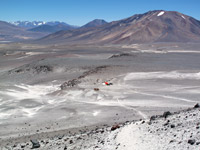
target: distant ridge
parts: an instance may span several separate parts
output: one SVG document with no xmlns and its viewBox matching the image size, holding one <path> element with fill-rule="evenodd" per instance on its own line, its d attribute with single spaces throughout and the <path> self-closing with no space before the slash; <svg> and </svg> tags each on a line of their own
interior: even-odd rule
<svg viewBox="0 0 200 150">
<path fill-rule="evenodd" d="M 48 25 L 53 26 L 61 24 L 64 25 L 73 27 L 77 27 L 76 26 L 70 25 L 64 22 L 56 21 L 51 21 L 47 22 L 43 21 L 17 21 L 13 22 L 9 22 L 9 23 L 19 27 L 26 28 L 31 29 L 29 28 L 33 28 L 43 25 Z"/>
<path fill-rule="evenodd" d="M 108 23 L 104 20 L 102 19 L 96 19 L 82 26 L 81 28 L 95 27 L 100 26 Z"/>
<path fill-rule="evenodd" d="M 117 21 L 116 21 L 92 28 L 82 28 L 74 30 L 57 32 L 41 39 L 42 42 L 65 43 L 88 44 L 130 44 L 137 43 L 160 42 L 200 42 L 200 21 L 193 18 L 184 14 L 174 11 L 154 10 L 156 11 L 150 11 L 146 13 L 142 14 L 137 14 L 131 17 Z"/>
<path fill-rule="evenodd" d="M 58 24 L 53 26 L 49 25 L 45 25 L 47 24 L 43 25 L 30 29 L 28 30 L 30 31 L 39 32 L 52 33 L 63 30 L 69 30 L 77 28 L 74 26 L 62 24 Z"/>
<path fill-rule="evenodd" d="M 13 42 L 18 41 L 38 39 L 48 35 L 51 33 L 52 33 L 63 30 L 69 30 L 74 29 L 79 27 L 71 25 L 70 25 L 63 22 L 55 21 L 50 22 L 36 21 L 31 22 L 27 21 L 18 21 L 10 23 L 4 21 L 0 21 L 0 42 L 5 41 Z"/>
<path fill-rule="evenodd" d="M 24 40 L 37 39 L 42 37 L 46 35 L 48 34 L 42 33 L 36 33 L 28 31 L 27 32 L 24 28 L 16 26 L 12 24 L 2 21 L 0 21 L 0 41 L 19 41 Z"/>
</svg>

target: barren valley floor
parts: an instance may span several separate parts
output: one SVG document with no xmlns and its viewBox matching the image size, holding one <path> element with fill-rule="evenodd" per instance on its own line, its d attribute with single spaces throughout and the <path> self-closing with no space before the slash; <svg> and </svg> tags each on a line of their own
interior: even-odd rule
<svg viewBox="0 0 200 150">
<path fill-rule="evenodd" d="M 169 44 L 162 43 L 155 44 L 120 46 L 59 46 L 16 44 L 0 44 L 0 51 L 0 144 L 2 149 L 8 147 L 30 149 L 31 146 L 30 139 L 39 139 L 42 149 L 62 149 L 71 144 L 67 149 L 99 149 L 93 144 L 89 147 L 84 147 L 84 142 L 89 142 L 85 140 L 74 141 L 74 137 L 85 134 L 90 135 L 91 132 L 98 132 L 95 136 L 98 140 L 98 134 L 109 136 L 107 131 L 114 125 L 139 120 L 147 120 L 153 115 L 160 115 L 167 111 L 174 112 L 187 109 L 200 102 L 199 95 L 200 97 L 200 50 L 197 44 L 183 44 L 175 43 Z M 92 143 L 97 141 L 91 138 L 86 138 Z M 55 137 L 59 139 L 57 143 L 52 141 Z M 104 82 L 113 83 L 108 86 L 103 84 Z M 46 142 L 48 138 L 51 142 Z M 62 144 L 58 144 L 60 139 L 61 143 Z M 71 137 L 73 140 L 70 142 Z"/>
</svg>

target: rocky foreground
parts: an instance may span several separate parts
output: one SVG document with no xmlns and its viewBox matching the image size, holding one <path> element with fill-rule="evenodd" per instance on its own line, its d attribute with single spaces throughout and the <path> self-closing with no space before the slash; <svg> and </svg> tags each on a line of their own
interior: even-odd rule
<svg viewBox="0 0 200 150">
<path fill-rule="evenodd" d="M 198 103 L 194 108 L 195 109 L 190 109 L 172 114 L 170 112 L 166 112 L 161 116 L 152 116 L 149 121 L 147 120 L 129 124 L 124 127 L 116 134 L 116 138 L 115 140 L 118 145 L 117 149 L 122 150 L 179 150 L 198 150 L 200 147 L 200 111 Z"/>
<path fill-rule="evenodd" d="M 115 149 L 124 150 L 175 150 L 199 150 L 200 146 L 200 107 L 198 103 L 193 108 L 178 112 L 173 113 L 169 112 L 164 112 L 164 114 L 160 116 L 153 116 L 147 120 L 142 120 L 134 122 L 125 122 L 127 123 L 113 125 L 112 127 L 106 126 L 96 127 L 92 129 L 86 127 L 81 129 L 76 132 L 70 132 L 61 134 L 55 135 L 50 137 L 46 135 L 39 139 L 34 139 L 33 137 L 25 138 L 23 142 L 19 142 L 15 141 L 9 142 L 0 149 L 6 150 L 29 149 L 41 149 L 43 150 L 48 149 L 56 150 L 54 149 L 69 150 L 111 150 Z"/>
</svg>

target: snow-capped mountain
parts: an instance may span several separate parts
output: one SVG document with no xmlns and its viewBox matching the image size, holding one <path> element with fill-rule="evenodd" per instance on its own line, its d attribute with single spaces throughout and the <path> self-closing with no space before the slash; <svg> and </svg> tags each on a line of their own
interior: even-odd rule
<svg viewBox="0 0 200 150">
<path fill-rule="evenodd" d="M 42 25 L 39 26 L 34 28 L 28 29 L 28 31 L 38 32 L 51 33 L 52 33 L 63 30 L 70 30 L 78 28 L 77 27 L 73 26 L 60 23 L 61 24 L 54 25 L 50 25 L 46 24 Z"/>
<path fill-rule="evenodd" d="M 49 25 L 54 26 L 60 24 L 65 25 L 69 25 L 67 23 L 58 21 L 52 21 L 48 22 L 42 21 L 16 21 L 14 22 L 8 22 L 10 23 L 17 26 L 25 28 L 33 28 L 43 25 Z"/>
<path fill-rule="evenodd" d="M 67 43 L 67 42 L 71 44 L 72 42 L 76 43 L 85 44 L 128 44 L 143 43 L 160 42 L 200 42 L 200 21 L 196 20 L 196 19 L 181 13 L 174 11 L 154 10 L 156 11 L 150 11 L 146 13 L 142 14 L 137 14 L 127 18 L 118 21 L 114 21 L 94 28 L 81 28 L 73 30 L 63 31 L 57 32 L 53 34 L 47 36 L 40 40 L 40 42 L 52 42 L 50 43 L 57 42 L 55 43 L 62 42 Z"/>
<path fill-rule="evenodd" d="M 28 31 L 24 28 L 17 26 L 14 25 L 6 22 L 4 21 L 0 21 L 0 41 L 17 41 L 28 40 L 40 38 L 47 35 L 49 33 L 34 32 Z"/>
</svg>

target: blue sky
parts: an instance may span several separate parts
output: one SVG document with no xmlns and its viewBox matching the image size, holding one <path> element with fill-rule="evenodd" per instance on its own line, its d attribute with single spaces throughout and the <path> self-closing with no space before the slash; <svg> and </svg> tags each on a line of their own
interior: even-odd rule
<svg viewBox="0 0 200 150">
<path fill-rule="evenodd" d="M 0 20 L 5 21 L 19 21 L 17 20 L 26 21 L 24 20 L 31 21 L 37 20 L 46 21 L 63 21 L 70 24 L 77 25 L 82 25 L 94 19 L 104 19 L 109 22 L 111 21 L 118 20 L 129 17 L 135 14 L 145 13 L 150 10 L 175 10 L 200 20 L 200 0 L 0 0 Z"/>
</svg>

